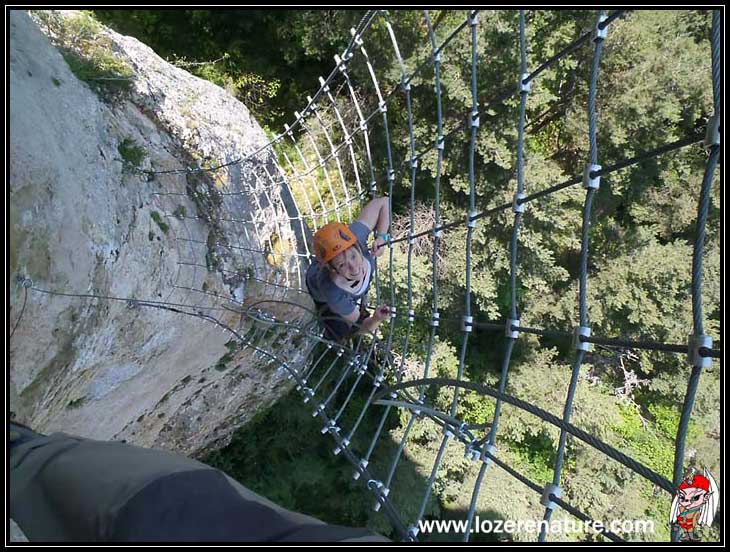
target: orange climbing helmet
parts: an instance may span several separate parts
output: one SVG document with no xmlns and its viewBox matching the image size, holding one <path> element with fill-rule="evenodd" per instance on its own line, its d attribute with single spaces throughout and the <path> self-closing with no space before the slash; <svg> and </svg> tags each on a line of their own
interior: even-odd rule
<svg viewBox="0 0 730 552">
<path fill-rule="evenodd" d="M 346 224 L 338 222 L 331 222 L 319 229 L 314 235 L 313 244 L 315 255 L 321 262 L 326 263 L 345 250 L 352 246 L 356 245 L 357 241 L 356 237 Z"/>
</svg>

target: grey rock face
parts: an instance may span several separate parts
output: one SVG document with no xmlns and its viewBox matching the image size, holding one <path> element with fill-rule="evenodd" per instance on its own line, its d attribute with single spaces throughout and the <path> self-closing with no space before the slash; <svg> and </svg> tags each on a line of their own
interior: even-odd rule
<svg viewBox="0 0 730 552">
<path fill-rule="evenodd" d="M 250 158 L 268 139 L 243 105 L 221 89 L 165 62 L 141 42 L 106 30 L 115 53 L 134 69 L 133 88 L 126 98 L 108 104 L 72 73 L 61 55 L 26 12 L 10 11 L 10 123 L 8 207 L 11 324 L 18 324 L 9 346 L 10 408 L 19 420 L 44 433 L 60 431 L 98 439 L 117 439 L 194 454 L 225 443 L 231 432 L 290 388 L 278 361 L 236 344 L 219 323 L 244 335 L 278 340 L 276 355 L 296 368 L 308 352 L 297 349 L 296 335 L 276 327 L 264 336 L 244 313 L 251 304 L 273 298 L 308 305 L 307 295 L 286 288 L 303 288 L 304 265 L 296 252 L 305 250 L 288 215 L 274 159 L 268 149 Z M 136 170 L 122 160 L 119 146 L 126 143 L 143 148 L 144 158 Z M 248 157 L 247 161 L 213 172 L 185 171 L 189 167 L 218 165 Z M 289 245 L 292 253 L 271 262 L 272 239 Z M 21 319 L 20 315 L 26 291 L 15 279 L 33 279 Z M 184 170 L 146 177 L 143 171 L 173 171 Z"/>
</svg>

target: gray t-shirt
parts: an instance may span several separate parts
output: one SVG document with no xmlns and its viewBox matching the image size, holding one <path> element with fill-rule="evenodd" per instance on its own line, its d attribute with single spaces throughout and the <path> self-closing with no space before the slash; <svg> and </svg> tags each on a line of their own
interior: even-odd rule
<svg viewBox="0 0 730 552">
<path fill-rule="evenodd" d="M 319 262 L 313 262 L 308 269 L 306 276 L 307 286 L 314 300 L 327 304 L 331 311 L 341 316 L 350 315 L 356 308 L 356 302 L 368 292 L 375 270 L 375 260 L 368 249 L 367 239 L 371 231 L 365 224 L 358 220 L 348 226 L 357 239 L 365 258 L 370 264 L 370 281 L 363 291 L 357 295 L 350 293 L 336 285 L 332 280 L 326 267 L 321 266 Z"/>
</svg>

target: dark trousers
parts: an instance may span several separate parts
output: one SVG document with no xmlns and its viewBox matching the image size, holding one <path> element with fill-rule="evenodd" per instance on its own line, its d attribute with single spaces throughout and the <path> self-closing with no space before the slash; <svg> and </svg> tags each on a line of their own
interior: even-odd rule
<svg viewBox="0 0 730 552">
<path fill-rule="evenodd" d="M 343 318 L 342 316 L 333 312 L 326 303 L 321 303 L 313 299 L 320 323 L 325 331 L 324 338 L 334 341 L 340 341 L 356 333 L 365 319 L 369 317 L 369 313 L 366 309 L 362 309 L 359 317 L 356 323 L 351 323 Z"/>
</svg>

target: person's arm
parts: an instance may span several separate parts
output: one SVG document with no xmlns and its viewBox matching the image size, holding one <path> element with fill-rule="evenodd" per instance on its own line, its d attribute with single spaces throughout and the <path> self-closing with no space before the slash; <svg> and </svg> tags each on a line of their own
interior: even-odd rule
<svg viewBox="0 0 730 552">
<path fill-rule="evenodd" d="M 350 314 L 346 315 L 342 315 L 343 318 L 352 324 L 356 323 L 359 318 L 359 313 L 358 309 L 354 309 Z"/>
<path fill-rule="evenodd" d="M 389 307 L 385 306 L 380 306 L 373 315 L 363 320 L 359 329 L 354 333 L 359 334 L 363 334 L 372 333 L 376 330 L 380 323 L 388 317 L 390 313 Z"/>
<path fill-rule="evenodd" d="M 377 233 L 386 233 L 388 230 L 390 214 L 389 201 L 389 197 L 382 197 L 371 200 L 363 209 L 357 220 L 363 223 L 371 230 Z"/>
<path fill-rule="evenodd" d="M 372 200 L 365 206 L 357 220 L 366 225 L 369 229 L 374 231 L 376 237 L 372 247 L 372 253 L 376 256 L 380 256 L 384 251 L 384 247 L 389 238 L 387 232 L 389 227 L 390 217 L 390 205 L 388 197 L 380 197 Z"/>
</svg>

